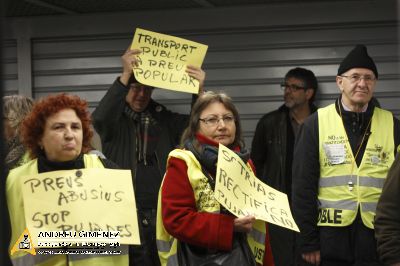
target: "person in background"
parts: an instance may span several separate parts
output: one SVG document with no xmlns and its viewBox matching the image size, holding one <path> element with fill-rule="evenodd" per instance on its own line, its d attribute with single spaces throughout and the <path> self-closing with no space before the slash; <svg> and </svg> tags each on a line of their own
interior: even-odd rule
<svg viewBox="0 0 400 266">
<path fill-rule="evenodd" d="M 3 117 L 4 133 L 6 144 L 6 153 L 5 164 L 8 169 L 12 169 L 21 165 L 25 163 L 29 160 L 29 156 L 24 146 L 21 142 L 20 133 L 20 127 L 22 122 L 26 115 L 28 115 L 32 108 L 33 104 L 33 100 L 28 97 L 20 95 L 11 95 L 3 97 Z"/>
<path fill-rule="evenodd" d="M 398 153 L 394 162 L 387 176 L 382 192 L 381 196 L 378 202 L 376 213 L 374 227 L 375 225 L 375 234 L 377 241 L 377 248 L 380 258 L 385 265 L 396 266 L 400 266 L 400 154 Z"/>
<path fill-rule="evenodd" d="M 139 65 L 137 56 L 141 51 L 136 49 L 132 50 L 128 49 L 122 57 L 122 63 L 123 71 L 102 99 L 92 115 L 95 128 L 101 139 L 102 151 L 106 157 L 118 164 L 122 169 L 131 169 L 134 186 L 138 215 L 141 246 L 130 246 L 130 262 L 134 265 L 156 266 L 160 264 L 157 254 L 156 239 L 156 219 L 157 197 L 162 178 L 165 172 L 166 161 L 169 152 L 177 146 L 181 135 L 187 124 L 189 116 L 171 112 L 151 98 L 154 88 L 138 83 L 133 74 L 133 67 Z M 189 65 L 186 70 L 189 76 L 199 81 L 201 92 L 204 83 L 205 75 L 204 70 Z"/>
<path fill-rule="evenodd" d="M 10 250 L 27 226 L 25 219 L 24 209 L 30 206 L 24 206 L 21 178 L 28 175 L 60 170 L 68 170 L 86 168 L 118 168 L 114 163 L 105 159 L 101 159 L 95 155 L 86 154 L 91 148 L 90 144 L 93 133 L 90 128 L 90 114 L 87 107 L 87 102 L 76 96 L 60 94 L 49 96 L 35 103 L 32 110 L 23 121 L 21 128 L 21 132 L 23 143 L 28 150 L 32 160 L 10 171 L 6 181 L 6 194 L 12 232 L 10 244 Z M 11 255 L 12 265 L 22 265 L 26 266 L 37 265 L 54 265 L 95 266 L 99 265 L 116 266 L 128 266 L 127 247 L 126 252 L 119 255 L 86 254 L 82 256 L 78 255 L 62 255 L 38 254 L 34 256 L 25 252 L 18 252 Z"/>
<path fill-rule="evenodd" d="M 216 169 L 218 154 L 218 144 L 223 144 L 237 153 L 250 170 L 254 171 L 252 164 L 243 142 L 239 114 L 231 99 L 226 94 L 209 91 L 202 94 L 193 106 L 189 124 L 182 137 L 181 148 L 174 150 L 169 154 L 166 173 L 164 177 L 159 196 L 157 222 L 157 244 L 162 265 L 238 265 L 243 266 L 256 264 L 254 257 L 262 265 L 273 265 L 270 250 L 264 253 L 266 244 L 268 246 L 265 221 L 256 221 L 254 216 L 249 215 L 241 218 L 237 218 L 219 204 L 213 196 L 215 184 Z M 252 253 L 261 250 L 260 255 Z M 224 254 L 216 258 L 220 253 Z"/>
<path fill-rule="evenodd" d="M 378 107 L 371 101 L 378 78 L 378 70 L 373 60 L 368 54 L 365 45 L 357 45 L 343 60 L 338 68 L 336 83 L 341 93 L 335 103 L 320 109 L 305 120 L 296 141 L 293 163 L 293 181 L 292 210 L 300 231 L 299 243 L 303 259 L 315 265 L 333 266 L 342 265 L 382 265 L 377 255 L 373 221 L 378 200 L 387 174 L 396 154 L 396 148 L 400 142 L 400 123 L 391 113 Z"/>
<path fill-rule="evenodd" d="M 4 96 L 2 100 L 2 106 L 4 142 L 4 160 L 3 162 L 5 167 L 1 170 L 5 178 L 9 170 L 17 167 L 29 161 L 29 155 L 21 141 L 20 132 L 20 128 L 23 120 L 27 114 L 31 111 L 33 104 L 33 100 L 28 97 L 20 95 L 11 95 L 7 96 Z M 4 219 L 4 224 L 3 233 L 7 238 L 5 241 L 7 245 L 10 240 L 11 232 L 9 219 Z M 6 200 L 2 200 L 1 207 L 6 218 L 8 216 L 8 210 Z M 11 264 L 10 260 L 4 263 Z M 4 190 L 4 196 L 5 194 L 5 188 Z"/>
<path fill-rule="evenodd" d="M 291 203 L 292 169 L 293 153 L 295 140 L 299 127 L 310 114 L 314 113 L 317 109 L 314 102 L 318 87 L 317 79 L 312 71 L 298 67 L 288 71 L 281 86 L 284 93 L 284 103 L 280 108 L 265 115 L 258 122 L 252 143 L 251 154 L 251 158 L 255 165 L 258 178 L 270 186 L 288 195 L 289 201 Z M 269 224 L 269 231 L 271 239 L 271 244 L 274 260 L 276 266 L 284 266 L 297 265 L 303 261 L 300 257 L 295 255 L 295 232 L 273 224 Z"/>
</svg>

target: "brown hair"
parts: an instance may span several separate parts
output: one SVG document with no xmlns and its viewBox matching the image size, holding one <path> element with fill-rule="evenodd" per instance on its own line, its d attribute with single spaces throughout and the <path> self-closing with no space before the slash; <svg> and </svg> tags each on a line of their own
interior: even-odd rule
<svg viewBox="0 0 400 266">
<path fill-rule="evenodd" d="M 236 132 L 233 144 L 231 145 L 235 146 L 239 146 L 244 149 L 244 142 L 242 138 L 241 126 L 239 114 L 236 108 L 231 99 L 227 94 L 223 93 L 217 93 L 212 91 L 208 91 L 202 94 L 201 94 L 193 106 L 192 109 L 188 126 L 183 133 L 181 139 L 181 147 L 184 147 L 184 143 L 189 139 L 194 138 L 199 128 L 199 121 L 201 113 L 211 104 L 215 102 L 223 103 L 224 107 L 233 113 L 235 120 Z"/>
<path fill-rule="evenodd" d="M 82 152 L 86 153 L 92 149 L 90 144 L 93 133 L 90 126 L 91 124 L 90 114 L 88 110 L 88 106 L 86 101 L 74 95 L 69 95 L 62 93 L 63 94 L 51 95 L 38 101 L 33 107 L 32 111 L 25 119 L 22 124 L 21 131 L 23 143 L 30 152 L 32 158 L 36 158 L 41 152 L 39 145 L 39 141 L 42 139 L 46 122 L 49 117 L 64 109 L 73 109 L 81 121 L 83 134 L 82 147 Z"/>
<path fill-rule="evenodd" d="M 18 135 L 20 130 L 20 127 L 24 118 L 28 115 L 31 110 L 33 105 L 33 101 L 31 98 L 21 95 L 9 95 L 3 97 L 3 115 L 9 122 L 10 127 L 14 130 L 14 133 Z"/>
</svg>

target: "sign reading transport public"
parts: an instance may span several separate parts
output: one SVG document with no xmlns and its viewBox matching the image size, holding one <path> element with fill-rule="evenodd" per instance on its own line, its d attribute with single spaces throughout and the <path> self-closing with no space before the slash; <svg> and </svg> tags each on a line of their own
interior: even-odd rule
<svg viewBox="0 0 400 266">
<path fill-rule="evenodd" d="M 198 80 L 189 76 L 185 71 L 187 65 L 192 65 L 200 68 L 207 52 L 208 46 L 196 42 L 190 41 L 185 39 L 137 28 L 134 35 L 133 41 L 131 45 L 131 49 L 140 49 L 141 53 L 137 56 L 138 66 L 134 67 L 133 72 L 137 81 L 143 84 L 154 87 L 184 92 L 197 94 L 199 90 L 199 84 Z"/>
</svg>

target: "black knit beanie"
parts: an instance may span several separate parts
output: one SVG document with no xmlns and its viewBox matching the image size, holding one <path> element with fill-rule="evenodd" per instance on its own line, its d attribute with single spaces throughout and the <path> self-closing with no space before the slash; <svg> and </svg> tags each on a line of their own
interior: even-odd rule
<svg viewBox="0 0 400 266">
<path fill-rule="evenodd" d="M 378 78 L 378 72 L 375 64 L 372 58 L 369 56 L 367 52 L 367 48 L 363 45 L 356 45 L 356 47 L 344 58 L 339 67 L 337 75 L 339 76 L 349 70 L 353 68 L 364 68 L 369 69 L 374 72 L 376 78 Z"/>
</svg>

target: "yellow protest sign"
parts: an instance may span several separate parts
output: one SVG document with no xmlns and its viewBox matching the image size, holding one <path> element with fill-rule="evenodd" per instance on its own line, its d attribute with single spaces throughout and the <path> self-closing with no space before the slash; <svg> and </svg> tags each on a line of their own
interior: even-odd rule
<svg viewBox="0 0 400 266">
<path fill-rule="evenodd" d="M 226 208 L 232 213 L 238 217 L 242 217 L 248 214 L 255 215 L 256 219 L 263 220 L 267 222 L 299 232 L 299 230 L 292 216 L 289 205 L 287 195 L 268 186 L 258 179 L 247 165 L 243 162 L 239 156 L 220 143 L 219 149 L 216 180 L 215 193 L 215 198 Z"/>
<path fill-rule="evenodd" d="M 87 169 L 47 172 L 22 178 L 22 190 L 26 223 L 32 237 L 34 246 L 38 248 L 38 237 L 41 232 L 56 231 L 119 231 L 120 244 L 140 244 L 135 200 L 130 170 L 122 170 L 89 168 Z"/>
<path fill-rule="evenodd" d="M 201 66 L 205 56 L 208 46 L 196 42 L 190 41 L 185 39 L 137 28 L 135 32 L 132 44 L 130 49 L 140 49 L 142 52 L 137 57 L 139 66 L 135 67 L 133 71 L 136 79 L 143 84 L 155 87 L 172 90 L 191 93 L 198 93 L 199 87 L 199 82 L 195 79 L 189 76 L 185 71 L 187 65 Z"/>
</svg>

